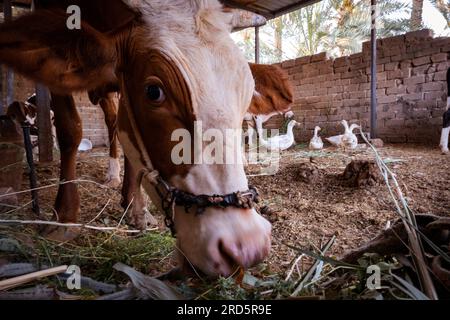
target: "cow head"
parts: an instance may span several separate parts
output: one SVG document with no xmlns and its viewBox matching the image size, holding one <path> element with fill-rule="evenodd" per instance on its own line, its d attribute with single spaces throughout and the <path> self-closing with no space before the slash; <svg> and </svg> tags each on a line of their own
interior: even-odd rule
<svg viewBox="0 0 450 320">
<path fill-rule="evenodd" d="M 174 164 L 171 157 L 176 142 L 172 142 L 172 133 L 179 128 L 194 134 L 194 122 L 201 121 L 203 130 L 213 129 L 224 134 L 229 129 L 239 129 L 254 92 L 254 81 L 247 62 L 229 36 L 231 18 L 216 0 L 141 0 L 116 1 L 96 0 L 63 1 L 41 0 L 45 8 L 0 27 L 0 61 L 33 79 L 46 84 L 53 91 L 61 93 L 95 89 L 109 83 L 121 83 L 121 98 L 118 123 L 119 136 L 127 156 L 138 171 L 144 166 L 143 156 L 130 122 L 129 108 L 123 104 L 130 106 L 145 147 L 153 165 L 172 186 L 193 194 L 226 194 L 249 189 L 242 163 L 238 161 L 228 164 Z M 209 275 L 229 275 L 238 266 L 249 267 L 261 261 L 269 253 L 271 226 L 255 210 L 210 208 L 200 215 L 195 215 L 195 208 L 186 213 L 184 208 L 176 207 L 174 217 L 179 250 L 189 263 Z M 67 16 L 65 5 L 79 4 L 82 15 L 81 29 L 69 30 L 66 26 Z M 241 159 L 241 146 L 225 142 L 224 149 L 235 154 L 235 159 Z M 151 186 L 143 185 L 155 204 L 160 206 L 160 200 Z"/>
</svg>

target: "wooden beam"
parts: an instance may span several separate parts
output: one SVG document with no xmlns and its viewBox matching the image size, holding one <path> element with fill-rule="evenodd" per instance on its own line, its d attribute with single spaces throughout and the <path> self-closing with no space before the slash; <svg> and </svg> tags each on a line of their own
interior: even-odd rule
<svg viewBox="0 0 450 320">
<path fill-rule="evenodd" d="M 0 116 L 6 114 L 7 109 L 5 105 L 4 96 L 4 87 L 3 82 L 4 78 L 3 73 L 4 68 L 1 64 L 0 66 Z"/>
<path fill-rule="evenodd" d="M 233 15 L 233 19 L 232 24 L 233 28 L 232 32 L 240 31 L 241 30 L 252 27 L 259 27 L 265 25 L 267 22 L 266 18 L 253 12 L 239 9 L 229 9 Z"/>
<path fill-rule="evenodd" d="M 5 68 L 6 72 L 6 102 L 2 109 L 3 109 L 3 113 L 5 113 L 8 106 L 13 103 L 14 99 L 14 73 L 12 69 L 10 68 Z M 3 8 L 4 18 L 5 22 L 10 21 L 11 21 L 12 17 L 12 7 L 11 0 L 3 0 Z"/>
<path fill-rule="evenodd" d="M 53 162 L 53 147 L 52 126 L 50 114 L 50 94 L 47 88 L 43 85 L 37 84 L 36 87 L 37 116 L 38 131 L 39 133 L 38 137 L 39 151 L 39 162 Z"/>
</svg>

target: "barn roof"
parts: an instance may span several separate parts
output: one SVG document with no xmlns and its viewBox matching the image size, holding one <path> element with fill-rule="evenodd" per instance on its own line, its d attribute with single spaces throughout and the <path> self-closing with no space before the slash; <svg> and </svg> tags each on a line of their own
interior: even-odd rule
<svg viewBox="0 0 450 320">
<path fill-rule="evenodd" d="M 238 8 L 254 12 L 263 16 L 269 19 L 272 19 L 282 15 L 299 9 L 304 7 L 316 3 L 322 0 L 275 0 L 277 1 L 269 0 L 220 0 L 225 4 L 231 7 Z"/>
<path fill-rule="evenodd" d="M 228 6 L 248 10 L 259 14 L 269 19 L 274 18 L 320 1 L 320 0 L 252 0 L 220 0 Z M 14 6 L 25 7 L 30 7 L 31 3 L 31 0 L 13 0 L 11 1 Z M 0 9 L 2 12 L 2 7 Z"/>
</svg>

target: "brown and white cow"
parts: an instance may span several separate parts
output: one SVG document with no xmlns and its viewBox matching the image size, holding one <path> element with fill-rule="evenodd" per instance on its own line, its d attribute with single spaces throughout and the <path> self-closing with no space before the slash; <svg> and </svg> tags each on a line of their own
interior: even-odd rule
<svg viewBox="0 0 450 320">
<path fill-rule="evenodd" d="M 55 106 L 55 123 L 62 122 L 57 132 L 61 149 L 68 159 L 67 166 L 76 158 L 71 156 L 82 136 L 71 135 L 74 126 L 81 127 L 73 101 L 66 95 L 75 91 L 94 89 L 119 80 L 121 96 L 117 126 L 121 143 L 132 168 L 137 171 L 148 169 L 149 159 L 162 178 L 176 188 L 196 195 L 227 194 L 250 189 L 242 163 L 218 164 L 194 164 L 174 165 L 170 153 L 176 142 L 171 141 L 172 131 L 184 128 L 193 134 L 194 121 L 201 121 L 204 129 L 213 128 L 225 133 L 227 129 L 240 130 L 241 126 L 254 92 L 254 80 L 247 62 L 230 37 L 231 17 L 223 12 L 222 6 L 215 0 L 130 0 L 126 3 L 118 0 L 47 0 L 57 6 L 48 10 L 40 10 L 0 26 L 0 61 L 32 79 L 48 86 L 53 92 L 52 99 Z M 176 205 L 173 214 L 179 249 L 188 262 L 208 275 L 229 275 L 237 265 L 249 267 L 263 260 L 270 253 L 271 225 L 253 209 L 209 207 L 201 214 Z M 67 184 L 59 189 L 56 209 L 60 221 L 73 222 L 78 220 L 79 199 L 68 198 L 77 193 L 75 184 Z M 81 29 L 69 30 L 66 25 L 67 16 L 65 8 L 72 4 L 80 5 L 83 19 Z M 156 205 L 161 205 L 161 200 L 152 185 L 144 182 L 144 187 Z M 225 145 L 224 149 L 236 154 L 236 160 L 242 157 L 242 146 Z M 75 178 L 63 167 L 67 180 Z"/>
<path fill-rule="evenodd" d="M 282 115 L 287 118 L 292 118 L 294 115 L 291 108 L 294 100 L 293 88 L 286 72 L 281 67 L 274 65 L 255 64 L 251 63 L 250 66 L 255 82 L 255 88 L 250 107 L 244 118 L 248 128 L 248 140 L 251 147 L 253 144 L 253 138 L 255 130 L 255 126 L 254 117 L 258 117 L 258 120 L 263 124 L 271 119 L 274 115 Z"/>
</svg>

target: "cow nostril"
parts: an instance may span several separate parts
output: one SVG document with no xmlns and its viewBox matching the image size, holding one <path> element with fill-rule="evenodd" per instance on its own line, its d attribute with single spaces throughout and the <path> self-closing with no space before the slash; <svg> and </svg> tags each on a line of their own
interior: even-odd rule
<svg viewBox="0 0 450 320">
<path fill-rule="evenodd" d="M 224 244 L 222 240 L 219 240 L 218 247 L 220 253 L 225 262 L 226 262 L 231 269 L 234 269 L 242 265 L 239 263 L 238 258 L 235 253 L 231 252 Z"/>
</svg>

